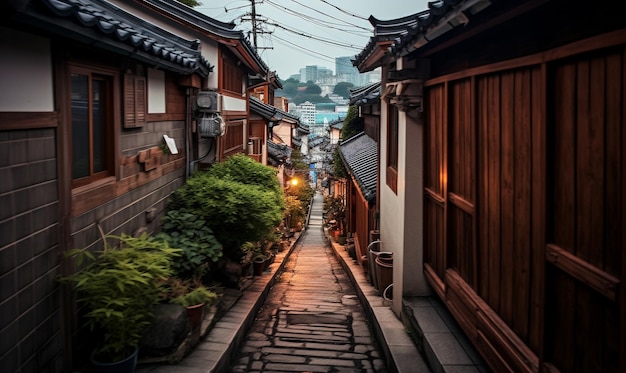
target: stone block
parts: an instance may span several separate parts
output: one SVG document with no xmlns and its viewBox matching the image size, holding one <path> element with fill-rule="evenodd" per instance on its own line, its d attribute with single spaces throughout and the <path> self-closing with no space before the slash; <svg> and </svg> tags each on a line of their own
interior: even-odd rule
<svg viewBox="0 0 626 373">
<path fill-rule="evenodd" d="M 189 333 L 190 329 L 185 308 L 179 305 L 173 304 L 159 304 L 154 307 L 154 320 L 144 336 L 140 344 L 140 351 L 144 354 L 152 356 L 164 356 L 174 351 L 181 342 Z"/>
</svg>

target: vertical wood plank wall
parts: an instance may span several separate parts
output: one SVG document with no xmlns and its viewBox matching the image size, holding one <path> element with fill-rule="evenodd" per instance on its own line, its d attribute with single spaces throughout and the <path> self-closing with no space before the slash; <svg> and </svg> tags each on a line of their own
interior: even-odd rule
<svg viewBox="0 0 626 373">
<path fill-rule="evenodd" d="M 547 370 L 616 372 L 626 367 L 620 365 L 620 324 L 624 322 L 619 305 L 625 227 L 623 134 L 625 121 L 626 59 L 623 46 L 551 60 L 544 55 L 490 68 L 482 67 L 462 74 L 439 77 L 426 83 L 425 144 L 425 274 L 488 363 L 496 370 L 529 371 Z"/>
</svg>

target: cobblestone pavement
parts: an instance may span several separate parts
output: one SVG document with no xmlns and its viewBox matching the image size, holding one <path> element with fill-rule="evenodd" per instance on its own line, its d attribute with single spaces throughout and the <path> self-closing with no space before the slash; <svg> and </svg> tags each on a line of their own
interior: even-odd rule
<svg viewBox="0 0 626 373">
<path fill-rule="evenodd" d="M 369 330 L 366 316 L 349 279 L 329 247 L 324 236 L 321 219 L 322 196 L 317 194 L 314 200 L 309 225 L 289 258 L 251 328 L 238 358 L 233 364 L 232 372 L 387 372 L 384 358 Z"/>
</svg>

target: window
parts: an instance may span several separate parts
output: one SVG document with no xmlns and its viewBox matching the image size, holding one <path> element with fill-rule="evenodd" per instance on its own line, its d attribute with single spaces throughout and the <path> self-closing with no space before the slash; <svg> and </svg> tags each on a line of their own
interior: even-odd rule
<svg viewBox="0 0 626 373">
<path fill-rule="evenodd" d="M 114 175 L 113 160 L 114 156 L 113 135 L 113 75 L 92 71 L 88 69 L 79 67 L 70 67 L 71 109 L 72 157 L 72 171 L 73 187 L 78 187 Z"/>
<path fill-rule="evenodd" d="M 387 132 L 387 158 L 386 181 L 388 186 L 395 192 L 397 192 L 398 155 L 398 108 L 394 105 L 388 105 Z"/>
<path fill-rule="evenodd" d="M 234 62 L 234 58 L 228 56 L 224 53 L 222 56 L 223 80 L 223 89 L 234 93 L 241 94 L 243 93 L 243 84 L 244 74 L 241 68 Z"/>
<path fill-rule="evenodd" d="M 128 74 L 124 78 L 124 127 L 127 128 L 144 127 L 146 120 L 146 77 Z M 163 101 L 162 106 L 165 107 L 164 85 L 162 89 L 163 95 Z"/>
</svg>

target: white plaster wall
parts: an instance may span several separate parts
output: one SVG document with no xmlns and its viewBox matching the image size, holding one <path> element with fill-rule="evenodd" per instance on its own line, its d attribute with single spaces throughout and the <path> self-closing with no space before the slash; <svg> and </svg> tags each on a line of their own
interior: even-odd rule
<svg viewBox="0 0 626 373">
<path fill-rule="evenodd" d="M 423 127 L 410 118 L 403 112 L 399 113 L 398 175 L 397 186 L 397 195 L 386 185 L 386 156 L 387 130 L 386 126 L 387 110 L 387 105 L 383 104 L 381 108 L 381 148 L 380 237 L 382 241 L 382 250 L 393 252 L 393 300 L 392 309 L 398 315 L 402 314 L 402 296 L 430 295 L 431 291 L 423 275 L 423 222 L 422 216 L 423 194 L 423 172 L 422 151 Z"/>
<path fill-rule="evenodd" d="M 148 79 L 148 113 L 166 113 L 166 104 L 165 81 L 165 72 L 153 69 L 148 69 L 147 73 Z"/>
<path fill-rule="evenodd" d="M 402 261 L 402 270 L 397 281 L 401 281 L 403 285 L 400 293 L 394 294 L 394 299 L 400 300 L 402 296 L 420 296 L 431 295 L 431 288 L 427 283 L 423 273 L 423 195 L 423 122 L 419 119 L 415 110 L 409 114 L 399 113 L 404 122 L 405 137 L 400 137 L 401 141 L 400 149 L 405 149 L 400 153 L 403 178 L 404 206 L 409 207 L 404 209 L 404 251 Z"/>
<path fill-rule="evenodd" d="M 283 142 L 285 144 L 291 147 L 292 144 L 291 139 L 291 123 L 284 121 L 278 121 L 272 130 L 274 135 L 279 137 Z"/>
<path fill-rule="evenodd" d="M 245 97 L 243 98 L 238 98 L 226 95 L 222 95 L 222 111 L 247 111 L 246 101 Z"/>
<path fill-rule="evenodd" d="M 54 110 L 53 74 L 49 39 L 26 33 L 0 27 L 0 112 L 50 112 Z"/>
</svg>

